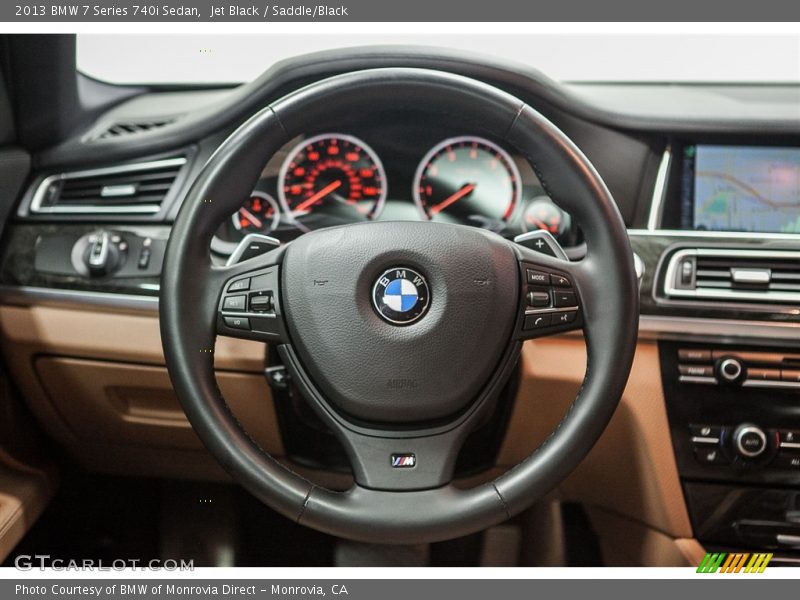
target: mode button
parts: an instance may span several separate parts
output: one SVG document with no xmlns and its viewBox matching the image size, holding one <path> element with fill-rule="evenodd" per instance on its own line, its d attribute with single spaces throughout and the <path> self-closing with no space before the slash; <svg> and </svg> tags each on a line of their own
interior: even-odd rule
<svg viewBox="0 0 800 600">
<path fill-rule="evenodd" d="M 548 285 L 550 282 L 550 278 L 549 274 L 544 272 L 532 269 L 526 269 L 527 283 L 535 285 Z"/>
</svg>

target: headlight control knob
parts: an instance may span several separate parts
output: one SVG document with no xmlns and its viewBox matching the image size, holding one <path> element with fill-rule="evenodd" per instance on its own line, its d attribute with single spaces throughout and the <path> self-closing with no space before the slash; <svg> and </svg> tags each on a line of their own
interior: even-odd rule
<svg viewBox="0 0 800 600">
<path fill-rule="evenodd" d="M 120 268 L 124 262 L 127 244 L 119 234 L 104 230 L 99 230 L 83 236 L 77 241 L 73 250 L 73 264 L 80 273 L 92 277 L 103 277 L 110 276 Z M 78 264 L 75 264 L 75 252 L 78 256 Z"/>
</svg>

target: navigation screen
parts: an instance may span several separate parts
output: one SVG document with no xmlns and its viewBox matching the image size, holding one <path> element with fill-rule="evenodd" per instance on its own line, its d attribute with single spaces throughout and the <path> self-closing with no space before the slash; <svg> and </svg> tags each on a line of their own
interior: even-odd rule
<svg viewBox="0 0 800 600">
<path fill-rule="evenodd" d="M 800 233 L 800 148 L 723 146 L 700 145 L 685 147 L 682 188 L 684 227 L 697 230 Z"/>
</svg>

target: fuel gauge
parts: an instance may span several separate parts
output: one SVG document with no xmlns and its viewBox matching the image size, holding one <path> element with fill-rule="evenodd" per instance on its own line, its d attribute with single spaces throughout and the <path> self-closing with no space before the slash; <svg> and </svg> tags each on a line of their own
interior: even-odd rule
<svg viewBox="0 0 800 600">
<path fill-rule="evenodd" d="M 259 191 L 253 191 L 250 197 L 232 217 L 232 222 L 235 229 L 240 232 L 243 236 L 252 233 L 269 234 L 277 228 L 280 220 L 280 209 L 276 200 L 267 193 Z"/>
</svg>

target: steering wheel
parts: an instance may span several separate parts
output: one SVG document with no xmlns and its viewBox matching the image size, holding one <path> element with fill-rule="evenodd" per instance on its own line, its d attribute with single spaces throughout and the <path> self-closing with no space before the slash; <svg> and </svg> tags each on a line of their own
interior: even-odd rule
<svg viewBox="0 0 800 600">
<path fill-rule="evenodd" d="M 638 287 L 625 225 L 609 192 L 590 162 L 564 134 L 538 112 L 504 91 L 468 78 L 426 69 L 389 68 L 352 72 L 314 83 L 269 105 L 238 128 L 206 163 L 183 203 L 168 243 L 161 284 L 160 313 L 162 343 L 172 383 L 186 414 L 200 439 L 232 477 L 269 506 L 292 520 L 337 536 L 370 542 L 411 543 L 442 540 L 478 531 L 512 517 L 540 498 L 571 472 L 594 445 L 614 412 L 629 375 L 638 329 Z M 506 141 L 530 161 L 547 193 L 572 215 L 585 236 L 587 256 L 571 263 L 477 228 L 433 222 L 371 222 L 317 230 L 253 258 L 224 267 L 213 264 L 208 247 L 217 228 L 249 194 L 269 158 L 293 137 L 376 107 L 424 110 L 444 118 L 457 117 L 470 127 Z M 218 334 L 274 343 L 304 398 L 339 438 L 350 460 L 355 481 L 349 491 L 335 491 L 314 485 L 265 453 L 243 430 L 227 406 L 215 382 L 213 348 Z M 585 379 L 573 404 L 555 431 L 529 458 L 491 482 L 465 490 L 453 485 L 454 463 L 465 438 L 493 410 L 498 393 L 516 366 L 523 340 L 583 328 L 588 357 Z"/>
</svg>

